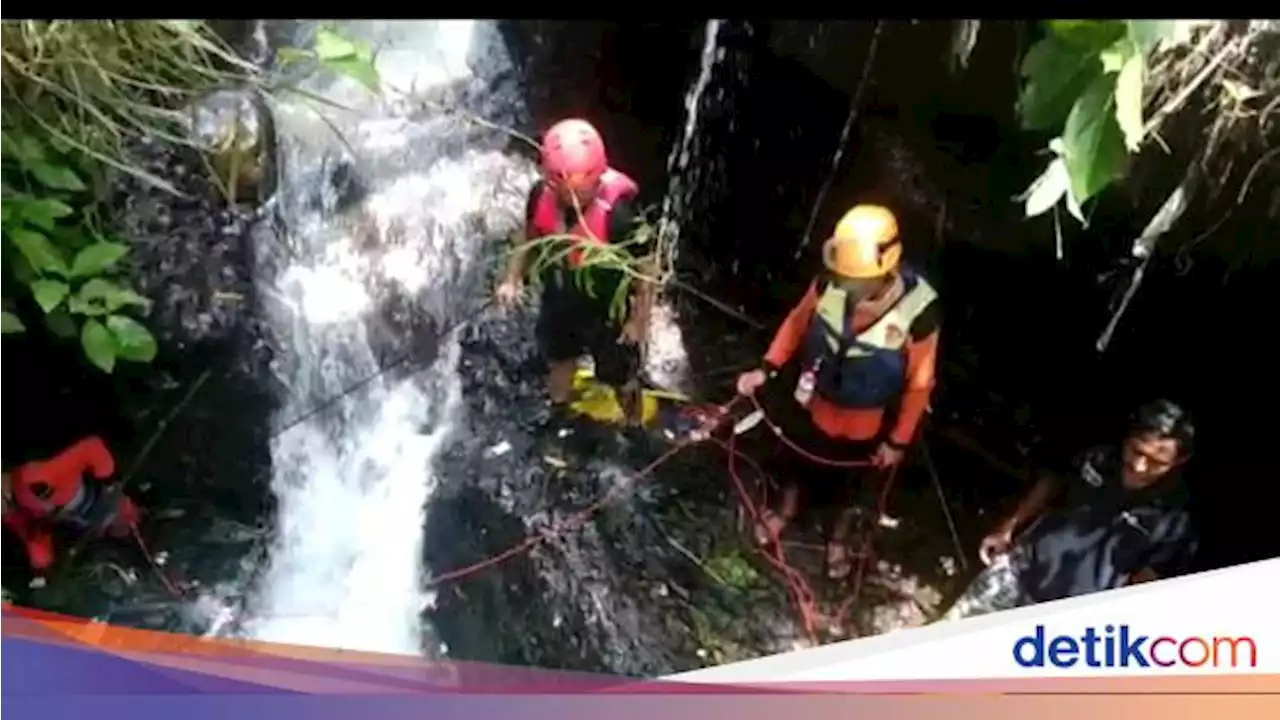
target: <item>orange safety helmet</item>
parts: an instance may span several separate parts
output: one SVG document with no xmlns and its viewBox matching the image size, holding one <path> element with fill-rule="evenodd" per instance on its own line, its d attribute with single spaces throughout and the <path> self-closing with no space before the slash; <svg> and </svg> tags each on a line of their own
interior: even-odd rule
<svg viewBox="0 0 1280 720">
<path fill-rule="evenodd" d="M 857 279 L 882 277 L 898 268 L 902 253 L 897 219 L 891 211 L 880 205 L 859 204 L 847 212 L 836 225 L 833 235 L 822 246 L 824 266 L 831 272 L 843 277 Z"/>
</svg>

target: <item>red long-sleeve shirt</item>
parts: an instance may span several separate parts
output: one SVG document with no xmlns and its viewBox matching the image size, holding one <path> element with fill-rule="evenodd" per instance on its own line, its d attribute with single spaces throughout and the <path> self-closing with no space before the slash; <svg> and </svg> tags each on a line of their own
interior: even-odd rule
<svg viewBox="0 0 1280 720">
<path fill-rule="evenodd" d="M 940 324 L 935 302 L 925 309 L 908 330 L 906 346 L 906 374 L 903 394 L 899 397 L 895 422 L 888 435 L 890 441 L 899 445 L 907 445 L 913 440 L 919 423 L 927 408 L 935 381 L 935 371 Z M 811 419 L 815 426 L 829 436 L 857 441 L 872 440 L 881 434 L 887 408 L 843 408 L 815 395 L 808 406 Z M 765 356 L 765 361 L 775 367 L 784 366 L 801 346 L 815 313 L 819 299 L 818 283 L 814 282 L 780 326 Z M 856 333 L 865 330 L 902 298 L 904 288 L 900 279 L 884 297 L 871 302 L 860 302 L 855 307 L 853 323 Z"/>
</svg>

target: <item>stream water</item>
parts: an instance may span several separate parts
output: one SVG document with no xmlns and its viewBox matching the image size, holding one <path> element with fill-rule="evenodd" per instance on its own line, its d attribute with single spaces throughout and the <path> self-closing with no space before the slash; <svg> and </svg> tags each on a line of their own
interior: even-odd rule
<svg viewBox="0 0 1280 720">
<path fill-rule="evenodd" d="M 507 152 L 508 136 L 468 122 L 458 110 L 510 125 L 520 113 L 519 98 L 499 81 L 510 66 L 493 25 L 474 21 L 402 22 L 344 22 L 342 31 L 378 46 L 378 70 L 392 92 L 381 100 L 346 78 L 315 77 L 306 89 L 351 109 L 349 113 L 296 102 L 276 107 L 282 179 L 277 211 L 284 231 L 276 258 L 260 262 L 259 286 L 270 288 L 268 310 L 279 346 L 287 350 L 276 368 L 290 395 L 277 416 L 278 431 L 271 450 L 277 511 L 266 567 L 257 572 L 241 613 L 218 630 L 261 640 L 401 653 L 419 653 L 425 636 L 420 620 L 427 599 L 422 568 L 424 509 L 436 483 L 434 459 L 452 434 L 461 405 L 456 324 L 477 297 L 485 237 L 515 227 L 529 163 Z M 417 373 L 387 372 L 353 393 L 346 389 L 382 372 L 408 352 L 435 360 Z M 298 420 L 319 405 L 339 396 L 320 411 Z"/>
</svg>

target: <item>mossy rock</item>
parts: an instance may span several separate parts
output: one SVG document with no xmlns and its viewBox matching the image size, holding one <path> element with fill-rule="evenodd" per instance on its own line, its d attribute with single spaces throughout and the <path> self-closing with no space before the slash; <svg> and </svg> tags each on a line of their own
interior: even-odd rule
<svg viewBox="0 0 1280 720">
<path fill-rule="evenodd" d="M 193 105 L 190 110 L 191 121 L 190 130 L 193 140 L 205 153 L 218 185 L 230 203 L 254 202 L 263 204 L 274 192 L 277 185 L 274 124 L 269 108 L 260 95 L 248 89 L 229 89 L 214 92 Z"/>
</svg>

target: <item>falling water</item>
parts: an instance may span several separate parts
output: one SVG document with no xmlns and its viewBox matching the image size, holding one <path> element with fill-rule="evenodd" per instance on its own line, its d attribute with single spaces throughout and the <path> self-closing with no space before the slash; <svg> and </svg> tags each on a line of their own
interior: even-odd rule
<svg viewBox="0 0 1280 720">
<path fill-rule="evenodd" d="M 514 228 L 531 168 L 505 153 L 507 137 L 433 108 L 445 106 L 511 125 L 520 109 L 512 91 L 496 84 L 509 63 L 493 23 L 471 21 L 343 22 L 342 33 L 367 39 L 378 47 L 378 69 L 389 91 L 381 99 L 344 78 L 313 78 L 306 89 L 354 110 L 348 113 L 286 103 L 276 109 L 282 177 L 278 211 L 286 232 L 277 268 L 264 259 L 261 278 L 282 357 L 278 371 L 290 395 L 277 420 L 283 428 L 271 448 L 277 511 L 268 562 L 237 625 L 241 634 L 263 640 L 388 652 L 419 653 L 424 641 L 420 618 L 426 596 L 422 574 L 423 510 L 434 486 L 433 463 L 461 411 L 457 337 L 447 329 L 468 313 L 457 301 L 475 293 L 482 238 Z M 435 361 L 425 370 L 393 376 L 386 358 L 418 351 Z M 296 424 L 290 422 L 337 395 L 343 399 Z M 347 395 L 344 390 L 373 375 L 379 379 Z"/>
<path fill-rule="evenodd" d="M 851 132 L 857 121 L 861 104 L 862 96 L 869 81 L 883 22 L 876 21 L 872 33 L 858 86 L 852 98 L 849 111 L 840 134 L 837 147 L 833 155 L 829 171 L 818 193 L 806 227 L 805 233 L 793 256 L 798 260 L 809 245 L 814 227 L 826 196 L 838 171 L 846 150 Z"/>
<path fill-rule="evenodd" d="M 689 189 L 683 179 L 697 146 L 694 142 L 698 132 L 698 120 L 704 94 L 711 81 L 716 64 L 724 55 L 723 49 L 718 47 L 718 38 L 722 20 L 712 19 L 707 21 L 700 61 L 699 73 L 685 96 L 685 124 L 668 157 L 668 191 L 663 202 L 658 226 L 663 247 L 674 249 L 678 247 L 681 219 L 687 207 Z M 649 335 L 646 369 L 650 377 L 663 386 L 688 390 L 688 360 L 673 308 L 665 303 L 657 307 Z"/>
</svg>

